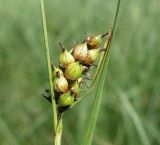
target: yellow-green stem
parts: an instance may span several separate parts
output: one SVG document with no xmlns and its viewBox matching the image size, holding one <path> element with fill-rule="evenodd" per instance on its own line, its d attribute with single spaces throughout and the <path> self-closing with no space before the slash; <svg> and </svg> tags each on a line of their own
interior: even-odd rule
<svg viewBox="0 0 160 145">
<path fill-rule="evenodd" d="M 62 120 L 62 115 L 58 123 L 55 135 L 55 145 L 61 145 L 61 140 L 63 127 Z"/>
<path fill-rule="evenodd" d="M 52 103 L 53 115 L 54 132 L 56 135 L 57 121 L 57 112 L 56 103 L 55 101 L 53 88 L 54 86 L 52 79 L 52 75 L 51 60 L 49 50 L 48 39 L 47 28 L 46 21 L 45 12 L 44 1 L 42 0 L 40 2 L 41 6 L 42 22 L 43 26 L 44 36 L 45 49 L 47 62 L 48 70 L 49 80 L 51 95 L 52 99 Z"/>
</svg>

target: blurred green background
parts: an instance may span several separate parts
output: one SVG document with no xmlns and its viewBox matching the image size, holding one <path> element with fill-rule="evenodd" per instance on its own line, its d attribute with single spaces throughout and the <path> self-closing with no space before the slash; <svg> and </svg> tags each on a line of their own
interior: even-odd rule
<svg viewBox="0 0 160 145">
<path fill-rule="evenodd" d="M 122 0 L 115 36 L 112 45 L 111 57 L 109 65 L 100 113 L 94 135 L 93 145 L 160 145 L 160 47 L 159 35 L 160 31 L 160 17 L 159 0 L 133 0 L 135 1 Z M 40 4 L 40 0 L 30 0 L 26 1 L 22 0 L 0 0 L 0 145 L 52 145 L 53 138 L 52 123 L 52 110 L 50 104 L 41 97 L 44 88 L 48 86 L 48 77 L 44 47 L 42 26 L 41 21 Z M 49 41 L 52 58 L 57 65 L 60 51 L 58 44 L 59 40 L 69 49 L 73 46 L 73 41 L 80 41 L 85 38 L 88 33 L 97 34 L 105 32 L 111 28 L 112 26 L 115 13 L 117 0 L 69 0 L 45 0 Z M 92 102 L 92 94 L 71 110 L 65 114 L 64 121 L 63 144 L 68 145 L 75 145 L 79 144 L 84 130 L 85 124 Z"/>
</svg>

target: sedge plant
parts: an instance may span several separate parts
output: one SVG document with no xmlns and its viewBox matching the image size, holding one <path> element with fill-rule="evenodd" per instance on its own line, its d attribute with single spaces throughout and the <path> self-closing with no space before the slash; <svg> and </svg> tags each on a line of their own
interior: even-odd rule
<svg viewBox="0 0 160 145">
<path fill-rule="evenodd" d="M 47 30 L 45 13 L 44 0 L 40 0 L 41 4 L 42 22 L 43 26 L 44 34 L 45 49 L 47 62 L 50 88 L 45 90 L 46 94 L 42 95 L 52 104 L 53 115 L 54 133 L 54 145 L 61 145 L 61 139 L 63 127 L 62 123 L 64 114 L 67 110 L 71 108 L 84 98 L 89 95 L 90 91 L 93 89 L 99 75 L 101 73 L 101 77 L 99 78 L 98 85 L 95 98 L 95 104 L 93 104 L 93 110 L 91 114 L 89 125 L 82 141 L 82 145 L 87 145 L 91 144 L 92 137 L 93 135 L 93 131 L 91 127 L 94 129 L 99 108 L 99 106 L 102 94 L 107 65 L 107 60 L 109 52 L 109 48 L 111 43 L 112 37 L 114 30 L 118 12 L 119 8 L 120 0 L 119 1 L 113 28 L 113 30 L 110 30 L 106 33 L 95 36 L 90 35 L 86 38 L 80 43 L 77 43 L 69 52 L 60 42 L 59 44 L 62 50 L 62 52 L 59 57 L 59 63 L 58 67 L 52 62 L 51 62 L 49 50 Z M 90 68 L 95 67 L 96 65 L 97 69 L 93 77 L 92 83 L 88 92 L 82 96 L 80 94 L 82 85 L 85 83 L 86 79 L 89 79 L 87 74 L 91 71 Z M 101 56 L 99 60 L 98 67 L 95 63 L 99 55 Z M 101 49 L 101 43 L 104 43 L 103 47 Z"/>
</svg>

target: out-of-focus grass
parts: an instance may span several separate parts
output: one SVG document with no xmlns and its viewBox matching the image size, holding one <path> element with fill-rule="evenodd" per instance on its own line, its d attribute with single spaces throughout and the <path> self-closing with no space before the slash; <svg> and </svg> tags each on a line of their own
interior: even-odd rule
<svg viewBox="0 0 160 145">
<path fill-rule="evenodd" d="M 159 27 L 160 25 L 158 0 L 148 1 L 150 0 L 132 1 L 122 0 L 122 4 L 120 12 L 120 18 L 118 23 L 118 27 L 112 47 L 111 60 L 109 66 L 109 72 L 106 78 L 106 88 L 103 95 L 102 107 L 100 113 L 94 136 L 93 144 L 98 145 L 125 145 L 143 145 L 143 141 L 134 122 L 134 114 L 129 114 L 126 105 L 126 99 L 140 121 L 147 138 L 152 145 L 156 145 L 160 144 L 160 114 L 160 100 L 159 96 L 160 92 L 159 85 L 160 87 L 160 67 L 159 63 L 160 49 L 159 35 L 160 31 Z M 46 88 L 48 83 L 47 76 L 47 70 L 43 44 L 43 37 L 40 14 L 39 1 L 5 0 L 0 0 L 0 80 L 0 145 L 26 145 L 30 144 L 37 145 L 52 144 L 52 119 L 51 106 L 40 96 L 45 86 Z M 106 31 L 112 26 L 113 18 L 115 13 L 116 1 L 107 0 L 73 1 L 46 0 L 49 40 L 52 57 L 57 64 L 57 59 L 60 52 L 58 45 L 59 41 L 63 42 L 68 49 L 70 49 L 74 40 L 80 41 L 89 33 L 97 34 Z M 64 123 L 63 144 L 79 144 L 83 131 L 83 127 L 93 98 L 90 96 L 65 114 Z"/>
</svg>

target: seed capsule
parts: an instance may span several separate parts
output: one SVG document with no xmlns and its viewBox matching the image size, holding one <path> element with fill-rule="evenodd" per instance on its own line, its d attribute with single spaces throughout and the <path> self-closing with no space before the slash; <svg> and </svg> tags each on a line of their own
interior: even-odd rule
<svg viewBox="0 0 160 145">
<path fill-rule="evenodd" d="M 88 50 L 88 53 L 86 58 L 83 63 L 88 66 L 89 66 L 93 65 L 97 58 L 99 53 L 99 50 L 97 49 L 90 49 L 92 50 Z"/>
<path fill-rule="evenodd" d="M 52 75 L 53 79 L 57 77 L 59 77 L 56 75 L 63 76 L 63 71 L 60 69 L 54 66 L 53 66 L 52 70 L 53 68 Z"/>
<path fill-rule="evenodd" d="M 77 46 L 73 48 L 73 55 L 75 59 L 75 60 L 83 62 L 82 61 L 86 58 L 88 50 L 87 45 L 86 43 L 81 43 L 83 44 L 78 44 Z"/>
<path fill-rule="evenodd" d="M 73 56 L 66 50 L 64 50 L 64 52 L 60 55 L 59 59 L 60 65 L 63 67 L 61 68 L 65 68 L 70 64 L 74 62 L 75 62 L 75 60 Z"/>
<path fill-rule="evenodd" d="M 76 80 L 81 76 L 82 72 L 82 66 L 79 62 L 75 62 L 70 64 L 69 64 L 65 70 L 64 74 L 67 79 L 70 80 Z"/>
<path fill-rule="evenodd" d="M 67 93 L 62 94 L 59 96 L 58 103 L 59 106 L 68 106 L 73 104 L 74 102 L 74 96 L 70 94 L 72 93 L 71 92 L 67 92 Z"/>
<path fill-rule="evenodd" d="M 54 79 L 55 90 L 58 92 L 63 93 L 64 93 L 68 91 L 68 83 L 64 76 L 60 76 Z"/>
<path fill-rule="evenodd" d="M 98 35 L 94 37 L 92 36 L 88 36 L 87 40 L 86 38 L 87 45 L 89 49 L 94 49 L 98 48 L 98 47 L 100 44 L 102 39 L 102 35 Z"/>
</svg>

